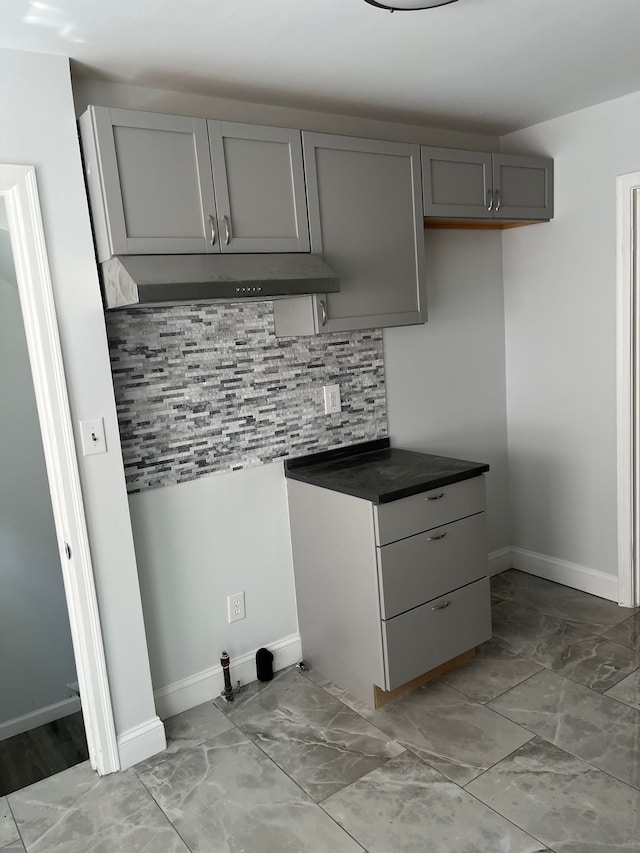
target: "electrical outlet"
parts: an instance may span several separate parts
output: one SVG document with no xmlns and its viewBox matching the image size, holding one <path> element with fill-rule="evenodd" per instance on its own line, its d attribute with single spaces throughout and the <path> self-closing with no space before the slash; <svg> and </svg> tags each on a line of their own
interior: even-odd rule
<svg viewBox="0 0 640 853">
<path fill-rule="evenodd" d="M 342 410 L 339 384 L 323 385 L 325 414 L 338 413 Z"/>
<path fill-rule="evenodd" d="M 227 597 L 228 619 L 229 623 L 245 619 L 246 615 L 245 606 L 245 592 L 240 592 L 238 593 L 232 594 Z"/>
</svg>

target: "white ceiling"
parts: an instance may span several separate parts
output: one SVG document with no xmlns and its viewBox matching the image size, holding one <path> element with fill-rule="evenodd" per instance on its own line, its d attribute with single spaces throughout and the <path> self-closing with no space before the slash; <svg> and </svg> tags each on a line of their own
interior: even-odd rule
<svg viewBox="0 0 640 853">
<path fill-rule="evenodd" d="M 392 13 L 377 9 L 360 0 L 3 0 L 0 15 L 0 46 L 71 56 L 75 73 L 144 86 L 449 128 L 500 134 L 640 89 L 640 0 L 464 0 L 432 10 Z"/>
</svg>

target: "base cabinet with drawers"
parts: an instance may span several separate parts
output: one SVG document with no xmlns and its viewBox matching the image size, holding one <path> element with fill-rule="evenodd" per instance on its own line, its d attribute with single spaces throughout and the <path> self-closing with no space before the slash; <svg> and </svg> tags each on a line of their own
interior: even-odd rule
<svg viewBox="0 0 640 853">
<path fill-rule="evenodd" d="M 484 479 L 483 475 L 382 504 L 294 480 L 287 482 L 299 624 L 304 660 L 369 706 L 374 706 L 375 685 L 384 691 L 392 691 L 491 638 Z"/>
</svg>

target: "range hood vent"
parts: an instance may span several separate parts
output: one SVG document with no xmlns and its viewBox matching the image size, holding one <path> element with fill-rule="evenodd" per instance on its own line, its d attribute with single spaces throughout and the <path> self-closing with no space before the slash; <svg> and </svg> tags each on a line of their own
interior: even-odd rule
<svg viewBox="0 0 640 853">
<path fill-rule="evenodd" d="M 213 301 L 226 301 L 269 300 L 281 297 L 340 291 L 339 277 L 318 255 L 298 253 L 292 254 L 201 255 L 132 255 L 112 257 L 101 264 L 106 309 L 137 306 L 154 307 Z"/>
</svg>

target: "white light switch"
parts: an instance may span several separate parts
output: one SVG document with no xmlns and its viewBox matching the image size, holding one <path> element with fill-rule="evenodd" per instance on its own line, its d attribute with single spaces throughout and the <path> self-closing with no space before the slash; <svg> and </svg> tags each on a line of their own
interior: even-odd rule
<svg viewBox="0 0 640 853">
<path fill-rule="evenodd" d="M 325 414 L 338 413 L 342 410 L 339 384 L 323 385 L 324 395 L 324 400 Z"/>
<path fill-rule="evenodd" d="M 103 419 L 100 418 L 86 420 L 80 421 L 80 426 L 83 450 L 83 456 L 105 453 L 107 452 Z"/>
</svg>

